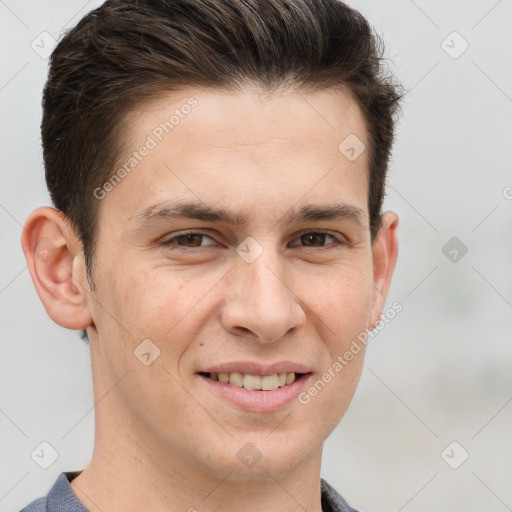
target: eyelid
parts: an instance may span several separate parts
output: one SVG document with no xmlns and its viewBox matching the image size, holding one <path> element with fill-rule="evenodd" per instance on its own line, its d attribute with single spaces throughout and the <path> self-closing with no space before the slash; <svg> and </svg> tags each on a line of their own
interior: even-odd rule
<svg viewBox="0 0 512 512">
<path fill-rule="evenodd" d="M 305 234 L 312 233 L 319 233 L 329 235 L 336 239 L 336 241 L 340 244 L 350 245 L 350 242 L 346 236 L 338 232 L 325 229 L 305 229 L 300 231 L 293 236 L 295 236 L 294 240 Z M 307 249 L 309 247 L 303 247 Z"/>
<path fill-rule="evenodd" d="M 171 234 L 172 236 L 167 237 L 163 239 L 160 243 L 164 246 L 171 246 L 170 240 L 172 240 L 178 237 L 188 235 L 200 235 L 205 236 L 215 241 L 212 235 L 208 234 L 205 230 L 199 229 L 186 229 L 188 230 L 179 231 Z M 191 248 L 187 250 L 194 249 L 195 248 Z"/>
</svg>

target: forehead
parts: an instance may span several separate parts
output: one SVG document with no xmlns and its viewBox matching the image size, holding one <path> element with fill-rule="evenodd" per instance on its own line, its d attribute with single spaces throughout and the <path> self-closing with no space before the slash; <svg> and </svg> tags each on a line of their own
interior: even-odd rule
<svg viewBox="0 0 512 512">
<path fill-rule="evenodd" d="M 193 88 L 154 97 L 129 113 L 124 120 L 123 153 L 116 170 L 124 168 L 123 176 L 108 194 L 108 203 L 116 203 L 126 218 L 135 219 L 140 212 L 154 204 L 174 198 L 200 200 L 208 203 L 251 204 L 267 210 L 267 214 L 279 204 L 289 208 L 308 197 L 318 204 L 320 199 L 332 204 L 352 196 L 352 205 L 367 211 L 368 150 L 364 118 L 352 95 L 343 91 L 324 91 L 310 92 L 287 90 L 271 96 L 248 90 L 233 92 L 222 90 Z M 346 153 L 348 145 L 361 154 Z"/>
<path fill-rule="evenodd" d="M 305 91 L 298 89 L 283 89 L 270 94 L 247 88 L 236 91 L 208 88 L 191 88 L 166 94 L 163 91 L 127 114 L 123 123 L 130 137 L 141 137 L 151 134 L 158 140 L 182 136 L 181 143 L 185 137 L 194 145 L 200 137 L 203 148 L 210 144 L 231 149 L 235 143 L 242 149 L 249 150 L 255 145 L 281 142 L 302 144 L 306 138 L 313 143 L 320 142 L 319 152 L 337 150 L 337 143 L 353 132 L 362 140 L 366 139 L 364 117 L 353 94 L 344 88 L 315 91 Z"/>
</svg>

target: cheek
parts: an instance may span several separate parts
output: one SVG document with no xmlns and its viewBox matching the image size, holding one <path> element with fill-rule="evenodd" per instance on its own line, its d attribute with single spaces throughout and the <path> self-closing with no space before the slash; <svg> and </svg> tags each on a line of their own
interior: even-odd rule
<svg viewBox="0 0 512 512">
<path fill-rule="evenodd" d="M 324 293 L 319 295 L 315 306 L 320 315 L 318 325 L 321 330 L 321 337 L 327 349 L 325 356 L 315 389 L 310 388 L 312 407 L 318 407 L 316 414 L 325 418 L 325 425 L 321 427 L 329 432 L 344 414 L 356 389 L 362 370 L 366 346 L 361 340 L 361 333 L 365 333 L 370 323 L 373 294 L 373 275 L 370 268 L 346 268 L 338 272 L 330 284 L 324 287 Z M 319 396 L 313 400 L 313 396 Z"/>
<path fill-rule="evenodd" d="M 220 282 L 222 275 L 215 272 L 202 273 L 201 275 L 192 275 L 188 272 L 163 267 L 149 270 L 125 281 L 122 287 L 115 292 L 123 303 L 116 306 L 125 323 L 128 330 L 142 339 L 150 337 L 159 347 L 167 347 L 172 346 L 173 351 L 178 351 L 188 345 L 194 338 L 204 322 L 197 320 L 206 316 L 205 308 L 209 301 L 205 300 L 210 293 L 213 298 L 215 285 Z"/>
<path fill-rule="evenodd" d="M 316 293 L 312 293 L 311 289 L 304 288 L 302 296 L 307 297 L 306 301 L 311 308 L 337 335 L 337 344 L 341 340 L 345 341 L 349 338 L 368 326 L 370 320 L 373 297 L 373 275 L 370 268 L 364 268 L 354 265 L 347 265 L 316 279 Z"/>
</svg>

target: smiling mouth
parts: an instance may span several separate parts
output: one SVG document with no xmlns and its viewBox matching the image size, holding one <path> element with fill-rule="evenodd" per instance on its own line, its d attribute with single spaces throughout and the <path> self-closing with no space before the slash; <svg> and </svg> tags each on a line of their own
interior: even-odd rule
<svg viewBox="0 0 512 512">
<path fill-rule="evenodd" d="M 223 373 L 214 373 L 200 372 L 198 374 L 216 381 L 249 390 L 272 391 L 292 384 L 306 374 L 293 372 L 279 373 L 264 376 L 240 373 L 239 372 Z"/>
</svg>

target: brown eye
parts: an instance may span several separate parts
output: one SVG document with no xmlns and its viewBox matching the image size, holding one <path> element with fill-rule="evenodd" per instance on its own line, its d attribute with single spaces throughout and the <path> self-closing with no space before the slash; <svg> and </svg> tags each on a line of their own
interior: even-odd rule
<svg viewBox="0 0 512 512">
<path fill-rule="evenodd" d="M 302 248 L 307 250 L 311 249 L 315 252 L 335 250 L 343 248 L 349 245 L 349 243 L 343 235 L 338 236 L 325 231 L 304 231 L 306 232 L 299 233 L 297 238 L 287 246 L 293 248 Z"/>
<path fill-rule="evenodd" d="M 170 240 L 176 240 L 179 245 L 191 247 L 196 247 L 201 246 L 202 236 L 204 235 L 197 233 L 193 234 L 186 234 L 175 237 Z"/>
<path fill-rule="evenodd" d="M 161 242 L 162 246 L 171 249 L 186 251 L 190 249 L 201 247 L 206 247 L 213 244 L 206 243 L 207 239 L 211 240 L 213 243 L 213 239 L 209 236 L 203 233 L 199 232 L 186 232 L 174 236 L 168 239 Z M 181 246 L 184 249 L 180 249 Z"/>
<path fill-rule="evenodd" d="M 312 232 L 303 235 L 300 237 L 302 242 L 308 247 L 314 247 L 323 246 L 325 242 L 327 236 L 332 236 L 325 233 L 319 232 Z"/>
</svg>

